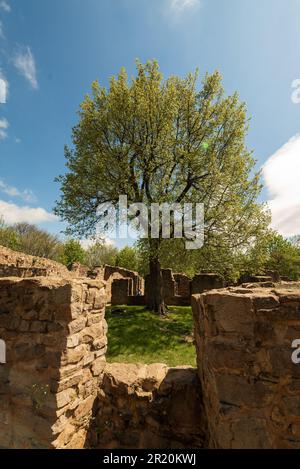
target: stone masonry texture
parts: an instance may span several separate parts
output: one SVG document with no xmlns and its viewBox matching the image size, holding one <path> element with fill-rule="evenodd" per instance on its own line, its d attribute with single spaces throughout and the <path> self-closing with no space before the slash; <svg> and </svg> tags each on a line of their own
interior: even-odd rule
<svg viewBox="0 0 300 469">
<path fill-rule="evenodd" d="M 106 335 L 107 327 L 104 317 L 105 285 L 99 281 L 75 280 L 42 277 L 31 279 L 6 278 L 0 280 L 0 338 L 5 341 L 7 349 L 6 364 L 0 364 L 0 448 L 83 448 L 92 415 L 92 410 L 97 393 L 106 350 Z"/>
<path fill-rule="evenodd" d="M 300 283 L 274 283 L 270 281 L 208 291 L 192 296 L 198 369 L 183 366 L 171 368 L 163 364 L 106 364 L 105 357 L 107 346 L 107 325 L 105 319 L 105 309 L 107 298 L 107 284 L 100 275 L 95 278 L 78 277 L 79 271 L 70 273 L 60 264 L 0 248 L 0 338 L 6 349 L 6 363 L 0 363 L 0 448 L 107 448 L 285 448 L 300 449 L 300 365 L 292 362 L 292 342 L 300 337 Z M 168 270 L 166 277 L 171 280 L 173 296 L 173 279 Z M 188 289 L 188 280 L 184 279 L 184 290 Z M 110 274 L 110 280 L 121 272 Z M 123 280 L 133 278 L 120 275 Z"/>
<path fill-rule="evenodd" d="M 32 256 L 0 246 L 0 277 L 19 277 L 23 278 L 41 276 L 57 276 L 71 279 L 72 275 L 65 266 L 57 262 L 47 259 Z"/>
<path fill-rule="evenodd" d="M 178 448 L 201 448 L 205 445 L 206 429 L 202 407 L 201 391 L 196 369 L 185 367 L 169 368 L 163 364 L 142 365 L 138 364 L 121 364 L 115 363 L 106 365 L 103 375 L 103 380 L 99 392 L 94 421 L 91 430 L 91 446 L 101 448 L 155 448 L 159 449 Z"/>
<path fill-rule="evenodd" d="M 261 285 L 245 285 L 241 288 L 235 288 L 213 291 L 191 297 L 195 323 L 195 333 L 199 376 L 202 386 L 204 406 L 208 425 L 209 448 L 300 448 L 300 365 L 293 364 L 291 359 L 292 351 L 291 344 L 294 339 L 300 338 L 300 284 L 269 284 Z"/>
</svg>

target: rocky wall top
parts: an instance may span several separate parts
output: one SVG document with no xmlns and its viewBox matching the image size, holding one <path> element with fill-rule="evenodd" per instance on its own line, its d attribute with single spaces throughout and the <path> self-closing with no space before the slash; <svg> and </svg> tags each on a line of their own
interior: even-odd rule
<svg viewBox="0 0 300 469">
<path fill-rule="evenodd" d="M 294 340 L 300 339 L 300 283 L 274 284 L 269 282 L 265 284 L 258 284 L 212 291 L 192 297 L 192 304 L 195 321 L 195 333 L 199 376 L 202 384 L 203 400 L 209 427 L 210 447 L 225 448 L 300 448 L 300 364 L 295 364 L 292 358 L 293 351 L 292 344 Z"/>
<path fill-rule="evenodd" d="M 65 266 L 57 262 L 47 259 L 29 255 L 0 246 L 0 277 L 8 277 L 12 276 L 25 278 L 23 277 L 47 276 L 57 276 L 71 279 L 72 275 Z"/>
</svg>

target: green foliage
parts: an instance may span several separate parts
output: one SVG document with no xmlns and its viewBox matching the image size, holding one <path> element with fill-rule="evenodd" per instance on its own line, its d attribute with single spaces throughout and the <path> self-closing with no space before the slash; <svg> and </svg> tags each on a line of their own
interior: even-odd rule
<svg viewBox="0 0 300 469">
<path fill-rule="evenodd" d="M 85 257 L 85 252 L 80 243 L 78 240 L 70 239 L 65 243 L 63 247 L 63 251 L 60 258 L 60 261 L 64 264 L 70 269 L 74 263 L 84 263 Z"/>
<path fill-rule="evenodd" d="M 102 266 L 106 264 L 109 265 L 116 265 L 116 259 L 118 251 L 116 247 L 110 245 L 102 241 L 98 241 L 86 250 L 85 257 L 85 264 L 92 268 L 98 266 Z"/>
<path fill-rule="evenodd" d="M 268 242 L 267 246 L 267 250 L 269 258 L 266 263 L 266 268 L 273 270 L 277 270 L 281 276 L 287 277 L 292 280 L 300 280 L 300 248 L 298 244 L 298 239 L 296 239 L 292 242 L 286 239 L 277 233 L 273 233 Z"/>
<path fill-rule="evenodd" d="M 116 265 L 120 267 L 122 267 L 129 270 L 137 271 L 139 267 L 139 258 L 137 250 L 133 247 L 126 246 L 120 250 L 117 255 L 116 260 Z"/>
<path fill-rule="evenodd" d="M 108 362 L 143 363 L 149 364 L 158 362 L 167 364 L 171 366 L 185 365 L 196 366 L 196 360 L 195 347 L 192 342 L 193 326 L 192 312 L 190 307 L 171 307 L 167 317 L 154 316 L 153 314 L 141 307 L 126 307 L 124 313 L 112 313 L 111 308 L 107 308 L 106 314 L 106 318 L 108 322 L 108 351 L 106 357 Z"/>
<path fill-rule="evenodd" d="M 0 218 L 0 245 L 1 245 L 14 250 L 20 250 L 21 246 L 21 243 L 18 234 L 14 231 L 12 227 L 7 226 L 2 218 Z"/>
<path fill-rule="evenodd" d="M 184 78 L 172 76 L 164 80 L 155 60 L 145 64 L 137 63 L 137 75 L 130 83 L 124 69 L 112 79 L 108 90 L 100 86 L 98 82 L 93 83 L 91 95 L 86 96 L 79 110 L 79 122 L 73 130 L 73 148 L 65 148 L 67 173 L 58 178 L 63 195 L 56 205 L 56 213 L 69 224 L 69 231 L 83 237 L 93 235 L 97 223 L 102 222 L 97 215 L 97 206 L 108 201 L 117 206 L 120 194 L 126 194 L 129 203 L 142 202 L 149 206 L 153 203 L 203 203 L 205 210 L 205 248 L 193 266 L 188 267 L 188 259 L 195 257 L 185 250 L 182 243 L 172 243 L 178 260 L 173 256 L 173 263 L 178 271 L 181 263 L 191 275 L 196 269 L 213 266 L 225 258 L 232 275 L 236 275 L 236 268 L 230 264 L 230 257 L 249 249 L 262 237 L 270 220 L 269 214 L 256 200 L 261 191 L 260 174 L 253 174 L 255 162 L 250 151 L 245 147 L 245 137 L 248 124 L 245 105 L 239 102 L 238 95 L 225 96 L 219 72 L 204 76 L 201 89 L 197 88 L 198 74 L 189 74 Z M 148 240 L 148 244 L 144 244 L 149 257 L 165 256 L 164 263 L 172 264 L 168 251 L 170 244 L 160 236 L 158 240 Z M 219 259 L 218 252 L 223 253 Z"/>
<path fill-rule="evenodd" d="M 62 253 L 63 247 L 63 243 L 59 240 L 57 236 L 51 234 L 44 230 L 42 230 L 33 225 L 26 223 L 17 223 L 10 228 L 18 239 L 18 249 L 23 252 L 30 255 L 51 259 L 58 261 Z"/>
<path fill-rule="evenodd" d="M 267 236 L 262 235 L 254 244 L 248 248 L 236 249 L 228 249 L 226 245 L 214 247 L 210 245 L 205 245 L 201 250 L 185 250 L 184 240 L 180 239 L 176 239 L 164 240 L 160 247 L 159 255 L 161 262 L 162 268 L 170 268 L 175 272 L 183 272 L 191 278 L 196 274 L 205 271 L 217 273 L 229 282 L 233 282 L 237 281 L 242 273 L 256 274 L 263 272 L 268 256 L 266 242 Z M 141 240 L 136 244 L 140 254 L 139 271 L 144 275 L 148 273 L 148 266 L 147 262 L 148 256 L 148 249 L 147 240 Z"/>
</svg>

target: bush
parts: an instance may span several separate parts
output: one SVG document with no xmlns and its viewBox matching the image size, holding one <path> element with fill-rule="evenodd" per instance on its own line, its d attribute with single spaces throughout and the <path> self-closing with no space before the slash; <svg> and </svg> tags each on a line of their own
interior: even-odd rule
<svg viewBox="0 0 300 469">
<path fill-rule="evenodd" d="M 60 257 L 60 262 L 67 266 L 68 269 L 71 269 L 73 264 L 76 263 L 84 263 L 85 259 L 85 251 L 78 240 L 70 239 L 65 243 L 63 247 L 63 251 Z"/>
</svg>

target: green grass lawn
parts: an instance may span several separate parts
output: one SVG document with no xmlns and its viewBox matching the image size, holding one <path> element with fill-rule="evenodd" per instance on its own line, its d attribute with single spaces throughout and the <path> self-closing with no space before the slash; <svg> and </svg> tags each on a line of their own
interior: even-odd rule
<svg viewBox="0 0 300 469">
<path fill-rule="evenodd" d="M 191 341 L 193 330 L 193 323 L 191 307 L 170 307 L 167 317 L 160 317 L 146 311 L 144 307 L 139 307 L 123 306 L 124 312 L 111 312 L 111 308 L 107 306 L 106 315 L 106 319 L 108 323 L 108 345 L 107 362 L 114 362 L 141 363 L 149 364 L 154 363 L 165 363 L 169 366 L 186 365 L 196 366 L 196 358 L 195 347 Z"/>
</svg>

